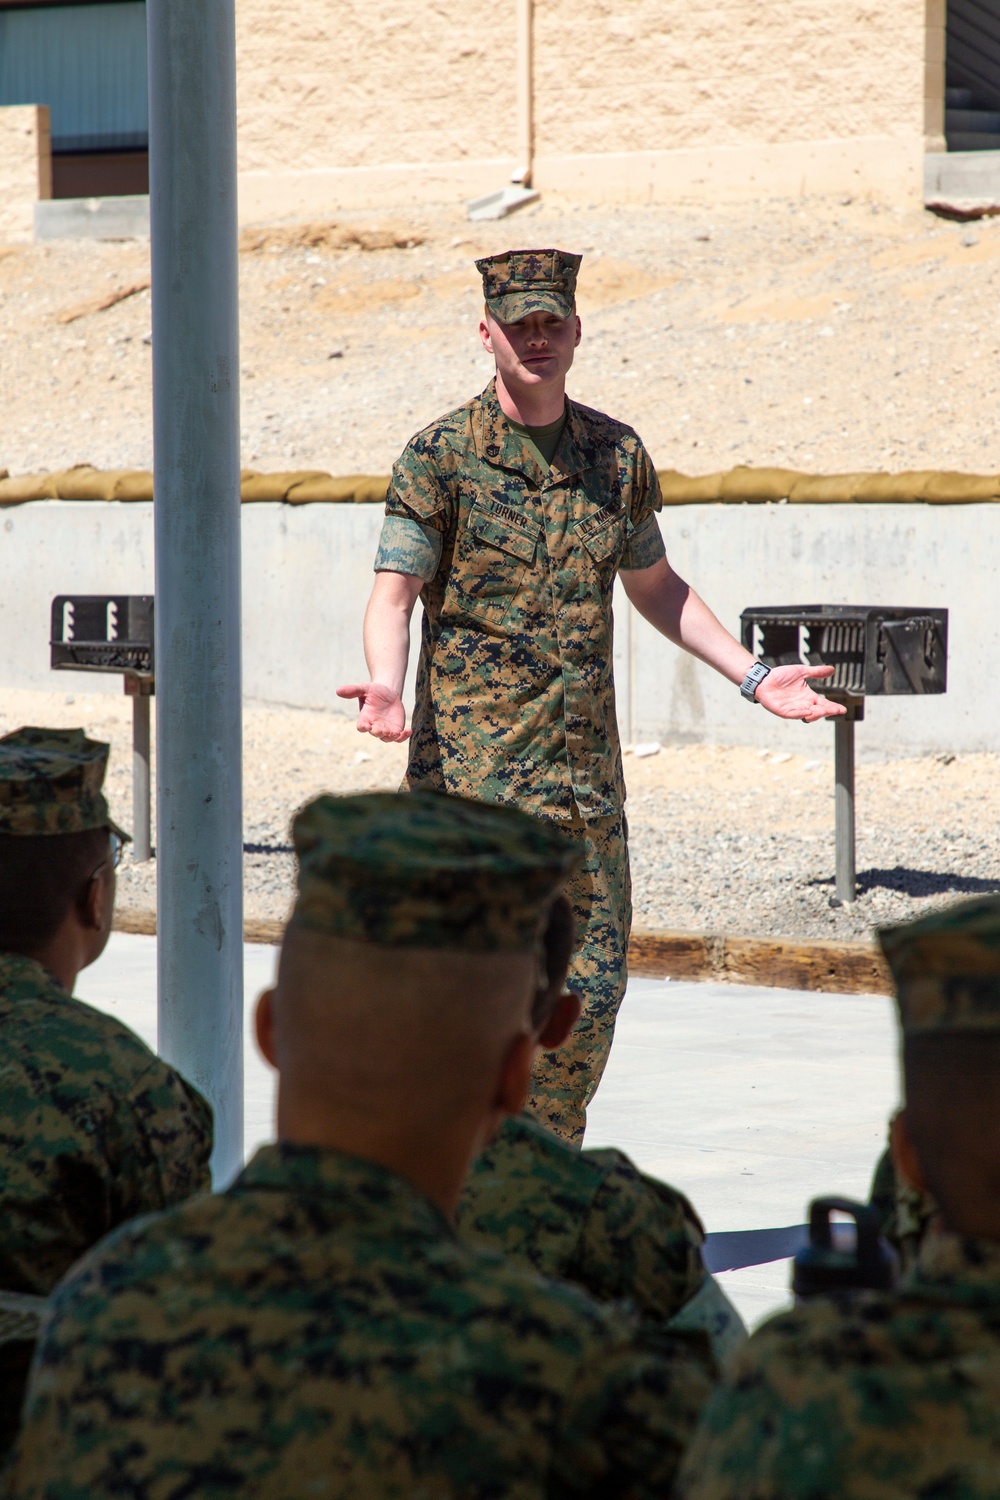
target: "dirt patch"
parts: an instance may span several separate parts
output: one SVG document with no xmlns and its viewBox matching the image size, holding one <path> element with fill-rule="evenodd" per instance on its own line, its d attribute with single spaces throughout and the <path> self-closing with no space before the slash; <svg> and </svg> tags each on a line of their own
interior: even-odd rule
<svg viewBox="0 0 1000 1500">
<path fill-rule="evenodd" d="M 413 230 L 378 226 L 365 229 L 333 223 L 312 223 L 308 224 L 244 229 L 239 236 L 239 250 L 243 255 L 269 251 L 277 253 L 298 249 L 318 249 L 333 251 L 355 248 L 369 252 L 394 249 L 411 249 L 422 242 L 422 237 Z"/>
<path fill-rule="evenodd" d="M 920 211 L 895 212 L 875 203 L 777 199 L 755 205 L 586 208 L 545 196 L 538 205 L 496 225 L 467 225 L 461 206 L 358 219 L 357 226 L 289 225 L 252 231 L 257 248 L 240 256 L 243 465 L 261 470 L 320 469 L 333 473 L 386 473 L 411 433 L 483 388 L 491 369 L 476 335 L 482 298 L 473 260 L 516 244 L 558 245 L 584 254 L 580 285 L 585 332 L 570 381 L 573 395 L 636 426 L 659 466 L 698 475 L 745 464 L 832 473 L 887 469 L 1000 471 L 1000 338 L 982 311 L 1000 296 L 1000 220 L 950 224 Z M 0 465 L 16 475 L 88 462 L 110 470 L 151 465 L 150 299 L 147 291 L 62 327 L 58 314 L 148 276 L 148 246 L 140 243 L 48 242 L 0 258 L 0 401 Z M 394 248 L 368 253 L 360 244 L 389 242 Z"/>
</svg>

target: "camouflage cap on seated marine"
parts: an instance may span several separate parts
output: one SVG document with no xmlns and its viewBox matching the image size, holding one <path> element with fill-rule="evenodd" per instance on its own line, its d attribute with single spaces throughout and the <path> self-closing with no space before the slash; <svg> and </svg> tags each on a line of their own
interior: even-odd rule
<svg viewBox="0 0 1000 1500">
<path fill-rule="evenodd" d="M 905 1037 L 927 1032 L 1000 1029 L 1000 894 L 958 903 L 917 920 L 881 930 L 878 937 L 895 979 L 900 1022 Z"/>
<path fill-rule="evenodd" d="M 126 840 L 128 836 L 110 819 L 107 801 L 102 790 L 110 749 L 109 744 L 89 739 L 83 729 L 56 729 L 44 727 L 24 727 L 0 738 L 0 834 L 36 836 L 76 833 L 105 828 Z"/>
<path fill-rule="evenodd" d="M 535 950 L 552 901 L 580 859 L 576 844 L 555 826 L 510 807 L 481 803 L 433 792 L 322 795 L 307 805 L 294 818 L 292 834 L 298 861 L 298 897 L 290 923 L 352 941 L 392 947 L 415 947 L 483 952 Z"/>
<path fill-rule="evenodd" d="M 482 276 L 484 295 L 489 311 L 501 322 L 513 324 L 533 312 L 549 312 L 564 320 L 574 311 L 577 274 L 583 256 L 550 248 L 512 251 L 477 260 L 475 264 Z"/>
</svg>

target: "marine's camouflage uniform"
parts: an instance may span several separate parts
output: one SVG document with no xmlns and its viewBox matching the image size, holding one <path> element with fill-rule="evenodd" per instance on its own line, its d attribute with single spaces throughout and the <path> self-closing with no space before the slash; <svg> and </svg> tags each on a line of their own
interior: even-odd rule
<svg viewBox="0 0 1000 1500">
<path fill-rule="evenodd" d="M 466 1500 L 665 1495 L 709 1387 L 703 1339 L 663 1335 L 655 1349 L 627 1309 L 600 1307 L 582 1292 L 461 1244 L 437 1209 L 403 1179 L 373 1163 L 311 1146 L 263 1147 L 229 1190 L 126 1227 L 89 1256 L 60 1287 L 32 1376 L 10 1487 L 19 1500 L 117 1494 L 160 1500 L 180 1496 L 328 1497 L 332 1500 Z"/>
<path fill-rule="evenodd" d="M 683 1326 L 704 1328 L 719 1358 L 746 1338 L 742 1321 L 704 1267 L 701 1250 L 705 1235 L 700 1220 L 685 1196 L 669 1185 L 641 1173 L 625 1154 L 613 1149 L 574 1150 L 527 1115 L 505 1120 L 491 1146 L 476 1160 L 458 1207 L 458 1230 L 472 1242 L 498 1249 L 544 1274 L 578 1283 L 600 1301 L 631 1300 L 644 1316 L 667 1324 L 682 1314 Z"/>
<path fill-rule="evenodd" d="M 483 394 L 417 434 L 394 466 L 376 568 L 421 576 L 424 613 L 407 783 L 518 806 L 540 817 L 561 820 L 585 847 L 586 864 L 567 887 L 578 923 L 578 949 L 569 976 L 586 1001 L 584 1018 L 563 1050 L 542 1057 L 532 1106 L 547 1123 L 572 1140 L 582 1136 L 585 1104 L 596 1090 L 607 1056 L 626 979 L 626 948 L 631 916 L 623 780 L 612 671 L 612 592 L 619 569 L 651 567 L 665 552 L 656 520 L 662 498 L 652 461 L 631 427 L 570 401 L 563 435 L 547 473 L 526 441 L 507 424 L 492 382 Z"/>
<path fill-rule="evenodd" d="M 1000 1243 L 931 1232 L 920 1247 L 916 1268 L 897 1294 L 864 1293 L 845 1303 L 820 1298 L 770 1320 L 736 1353 L 710 1403 L 686 1461 L 678 1495 L 687 1500 L 933 1500 L 994 1500 L 1000 1490 Z"/>
<path fill-rule="evenodd" d="M 46 1296 L 76 1260 L 108 1232 L 134 1216 L 169 1206 L 211 1186 L 208 1163 L 212 1145 L 212 1113 L 206 1101 L 120 1022 L 71 997 L 39 964 L 25 957 L 0 953 L 0 1290 Z M 28 1340 L 0 1343 L 0 1449 L 13 1438 L 31 1347 Z"/>
</svg>

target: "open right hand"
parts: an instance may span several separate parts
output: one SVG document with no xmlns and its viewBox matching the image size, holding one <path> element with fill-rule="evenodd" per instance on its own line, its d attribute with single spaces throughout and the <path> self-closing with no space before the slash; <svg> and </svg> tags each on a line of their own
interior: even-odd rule
<svg viewBox="0 0 1000 1500">
<path fill-rule="evenodd" d="M 411 731 L 406 728 L 406 713 L 401 697 L 390 688 L 378 682 L 367 682 L 360 684 L 345 685 L 337 688 L 337 695 L 342 698 L 355 698 L 359 700 L 357 727 L 359 733 L 369 733 L 385 743 L 400 743 L 409 739 Z"/>
</svg>

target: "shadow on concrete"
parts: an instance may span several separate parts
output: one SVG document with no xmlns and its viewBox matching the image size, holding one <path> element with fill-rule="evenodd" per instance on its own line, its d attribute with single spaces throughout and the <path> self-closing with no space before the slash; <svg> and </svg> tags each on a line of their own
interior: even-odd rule
<svg viewBox="0 0 1000 1500">
<path fill-rule="evenodd" d="M 928 896 L 950 894 L 990 894 L 1000 892 L 1000 881 L 953 873 L 918 870 L 898 865 L 891 869 L 871 869 L 857 872 L 857 887 L 860 895 L 879 888 L 913 896 Z M 814 887 L 832 889 L 835 885 L 834 877 L 823 877 L 807 882 Z"/>
<path fill-rule="evenodd" d="M 797 1225 L 778 1228 L 742 1231 L 708 1233 L 702 1250 L 705 1267 L 713 1273 L 744 1268 L 791 1257 L 808 1242 L 808 1225 Z"/>
</svg>

